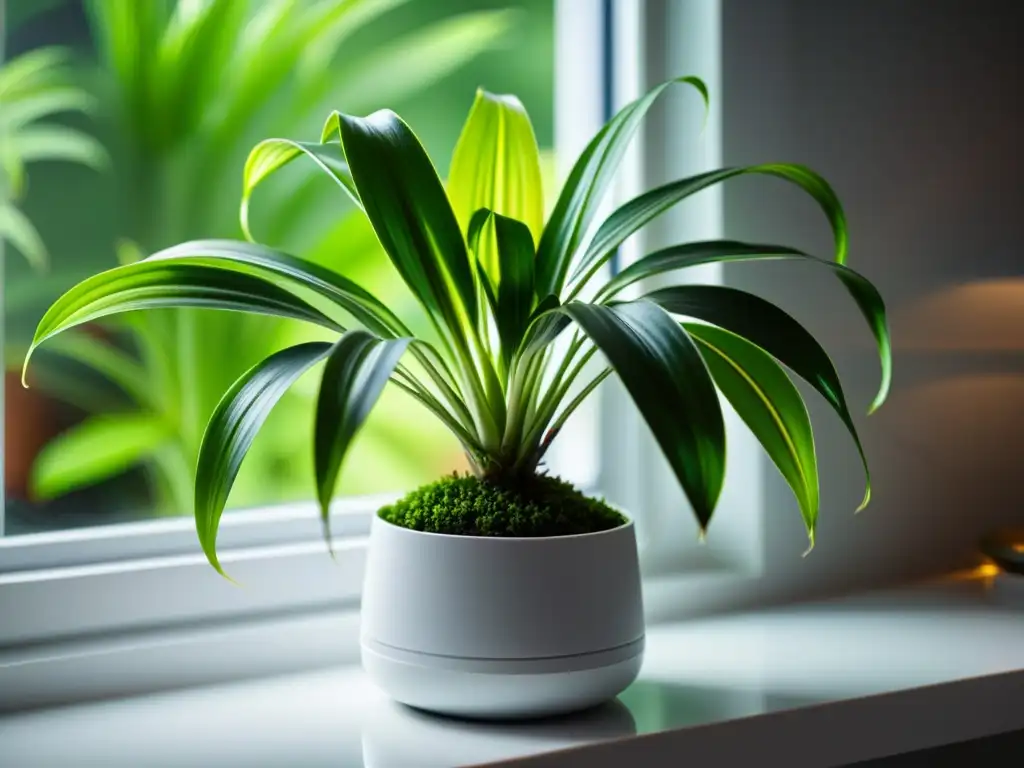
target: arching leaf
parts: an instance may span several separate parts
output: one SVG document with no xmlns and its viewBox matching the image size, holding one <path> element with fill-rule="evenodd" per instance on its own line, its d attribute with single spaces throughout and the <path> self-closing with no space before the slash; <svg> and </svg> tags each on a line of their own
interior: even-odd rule
<svg viewBox="0 0 1024 768">
<path fill-rule="evenodd" d="M 762 165 L 716 170 L 666 184 L 635 197 L 618 208 L 601 224 L 574 272 L 571 281 L 583 285 L 625 240 L 659 215 L 686 198 L 709 187 L 735 177 L 751 174 L 775 176 L 794 183 L 813 197 L 829 220 L 835 242 L 835 261 L 840 264 L 845 263 L 848 246 L 848 236 L 845 214 L 837 196 L 825 179 L 807 167 L 793 164 L 766 164 Z"/>
<path fill-rule="evenodd" d="M 285 349 L 272 355 L 243 374 L 221 399 L 207 425 L 200 449 L 195 482 L 195 516 L 198 538 L 209 563 L 220 573 L 226 576 L 219 562 L 216 551 L 216 540 L 221 516 L 241 464 L 253 441 L 273 408 L 293 383 L 310 367 L 327 356 L 333 346 L 326 342 L 309 342 Z"/>
<path fill-rule="evenodd" d="M 551 294 L 560 295 L 573 257 L 593 219 L 627 149 L 648 110 L 667 87 L 674 84 L 687 84 L 696 89 L 702 98 L 706 110 L 709 102 L 706 85 L 697 77 L 685 76 L 662 83 L 622 109 L 608 122 L 590 142 L 573 167 L 544 230 L 538 247 L 537 294 L 541 297 Z"/>
<path fill-rule="evenodd" d="M 853 298 L 867 323 L 876 343 L 881 369 L 881 379 L 879 389 L 869 409 L 869 413 L 881 406 L 887 397 L 892 377 L 891 343 L 884 302 L 878 290 L 868 279 L 839 262 L 823 260 L 784 246 L 742 243 L 733 241 L 707 241 L 671 246 L 643 257 L 627 267 L 610 281 L 599 293 L 603 297 L 613 296 L 627 286 L 641 280 L 670 271 L 709 263 L 790 259 L 810 261 L 833 271 Z"/>
<path fill-rule="evenodd" d="M 853 439 L 863 464 L 865 475 L 865 492 L 860 508 L 866 507 L 871 497 L 871 482 L 867 459 L 846 401 L 838 374 L 827 353 L 808 331 L 786 312 L 760 297 L 730 287 L 692 285 L 671 287 L 652 292 L 644 297 L 672 313 L 698 319 L 724 328 L 756 345 L 795 372 L 821 394 L 840 417 Z"/>
<path fill-rule="evenodd" d="M 265 140 L 256 145 L 250 153 L 244 166 L 240 216 L 241 227 L 247 239 L 253 240 L 249 222 L 249 204 L 252 193 L 260 183 L 301 155 L 306 155 L 325 173 L 338 184 L 358 207 L 361 203 L 340 145 L 337 141 L 320 144 L 273 138 Z"/>
<path fill-rule="evenodd" d="M 477 323 L 477 294 L 464 239 L 440 181 L 425 151 L 409 127 L 392 111 L 382 110 L 364 118 L 336 114 L 337 125 L 359 197 L 382 245 L 403 278 L 426 309 L 442 320 L 453 335 L 462 333 L 467 321 L 471 327 Z"/>
<path fill-rule="evenodd" d="M 725 465 L 725 429 L 717 393 L 697 346 L 684 329 L 663 310 L 651 302 L 638 301 L 609 306 L 572 302 L 562 308 L 605 355 L 609 363 L 622 381 L 657 441 L 688 498 L 702 530 L 707 528 L 723 485 Z"/>
<path fill-rule="evenodd" d="M 790 486 L 796 498 L 813 548 L 815 530 L 819 509 L 819 489 L 813 433 L 806 407 L 796 387 L 773 358 L 757 346 L 732 333 L 713 326 L 686 324 L 685 328 L 698 345 L 715 383 L 764 448 Z"/>
<path fill-rule="evenodd" d="M 314 440 L 314 454 L 317 490 L 322 519 L 329 537 L 329 507 L 345 455 L 355 436 L 379 398 L 386 384 L 411 340 L 405 339 L 383 341 L 362 330 L 354 330 L 345 334 L 330 350 L 324 370 L 317 399 Z"/>
<path fill-rule="evenodd" d="M 337 323 L 295 295 L 263 279 L 232 270 L 199 264 L 170 264 L 159 261 L 145 260 L 101 273 L 80 283 L 55 302 L 40 321 L 25 361 L 26 371 L 33 351 L 47 339 L 63 330 L 114 314 L 137 310 L 175 307 L 180 308 L 193 307 L 240 311 L 298 319 L 337 331 L 343 330 Z"/>
</svg>

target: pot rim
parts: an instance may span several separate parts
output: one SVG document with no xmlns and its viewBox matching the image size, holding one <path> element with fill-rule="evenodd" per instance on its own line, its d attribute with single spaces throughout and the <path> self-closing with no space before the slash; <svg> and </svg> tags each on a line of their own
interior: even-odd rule
<svg viewBox="0 0 1024 768">
<path fill-rule="evenodd" d="M 519 537 L 505 536 L 488 536 L 442 533 L 412 529 L 397 525 L 383 518 L 380 514 L 383 508 L 374 513 L 374 524 L 383 525 L 393 530 L 417 536 L 462 541 L 477 541 L 517 543 L 521 545 L 530 542 L 576 541 L 629 531 L 635 528 L 635 518 L 617 506 L 609 504 L 609 506 L 625 518 L 624 522 L 612 528 L 585 533 L 548 536 L 523 536 Z"/>
</svg>

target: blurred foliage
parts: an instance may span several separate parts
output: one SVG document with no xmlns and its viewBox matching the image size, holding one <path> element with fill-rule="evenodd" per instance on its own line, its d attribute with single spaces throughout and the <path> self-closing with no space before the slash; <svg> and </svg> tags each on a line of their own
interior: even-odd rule
<svg viewBox="0 0 1024 768">
<path fill-rule="evenodd" d="M 94 106 L 94 99 L 75 83 L 68 66 L 68 52 L 58 47 L 45 47 L 23 54 L 0 65 L 0 243 L 5 242 L 16 250 L 37 270 L 45 270 L 49 260 L 45 243 L 34 226 L 17 206 L 28 184 L 26 165 L 46 161 L 64 161 L 82 164 L 100 170 L 106 166 L 107 155 L 96 140 L 82 131 L 46 120 L 55 115 L 72 112 L 89 112 Z"/>
<path fill-rule="evenodd" d="M 111 153 L 113 172 L 101 177 L 72 168 L 43 165 L 24 203 L 50 244 L 55 272 L 45 280 L 26 281 L 27 272 L 17 270 L 6 288 L 8 363 L 13 363 L 46 303 L 83 276 L 185 239 L 238 236 L 237 205 L 244 156 L 257 139 L 277 135 L 317 137 L 321 114 L 334 108 L 364 113 L 383 106 L 400 108 L 414 123 L 428 147 L 451 147 L 477 85 L 519 93 L 534 113 L 542 146 L 552 141 L 552 1 L 408 0 L 98 0 L 55 7 L 25 22 L 18 38 L 38 41 L 44 24 L 55 41 L 78 46 L 83 62 L 99 61 L 86 69 L 91 91 L 99 101 L 97 135 Z M 36 465 L 36 491 L 44 498 L 108 478 L 141 461 L 146 466 L 160 511 L 189 513 L 194 457 L 208 414 L 236 376 L 275 349 L 295 341 L 299 330 L 287 321 L 169 309 L 108 324 L 92 334 L 78 334 L 40 358 L 40 382 L 88 415 L 45 449 Z M 325 184 L 302 173 L 286 174 L 253 201 L 253 217 L 260 239 L 338 270 L 399 305 L 408 300 L 363 219 L 340 207 Z M 406 487 L 424 482 L 457 463 L 458 449 L 416 404 L 390 391 L 360 439 L 362 446 L 342 479 L 343 492 L 358 493 Z M 301 382 L 277 410 L 242 468 L 232 505 L 268 503 L 306 495 L 311 470 L 307 400 L 313 393 Z M 17 16 L 26 0 L 12 0 L 8 13 Z M 446 168 L 449 157 L 435 154 L 435 162 Z"/>
</svg>

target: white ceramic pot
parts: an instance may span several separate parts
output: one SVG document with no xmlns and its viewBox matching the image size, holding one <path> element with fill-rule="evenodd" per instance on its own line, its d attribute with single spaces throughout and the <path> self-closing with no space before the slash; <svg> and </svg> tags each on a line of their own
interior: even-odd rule
<svg viewBox="0 0 1024 768">
<path fill-rule="evenodd" d="M 419 532 L 396 526 L 375 515 L 372 525 L 362 607 L 361 658 L 367 674 L 395 700 L 418 708 L 454 716 L 490 719 L 532 718 L 580 710 L 610 700 L 627 687 L 638 675 L 644 646 L 644 626 L 635 530 L 632 520 L 609 531 L 569 536 L 522 538 L 460 536 Z"/>
</svg>

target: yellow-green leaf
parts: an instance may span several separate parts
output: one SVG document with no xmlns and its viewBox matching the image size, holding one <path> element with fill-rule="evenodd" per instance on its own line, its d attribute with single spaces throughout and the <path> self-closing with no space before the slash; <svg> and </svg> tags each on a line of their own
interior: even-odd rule
<svg viewBox="0 0 1024 768">
<path fill-rule="evenodd" d="M 477 94 L 453 154 L 447 186 L 448 195 L 462 231 L 466 233 L 473 214 L 483 208 L 526 224 L 536 245 L 542 233 L 544 210 L 539 151 L 531 122 L 522 104 L 515 96 L 492 94 L 480 89 Z M 484 238 L 477 256 L 495 286 L 499 283 L 500 266 L 497 252 L 492 240 Z"/>
</svg>

